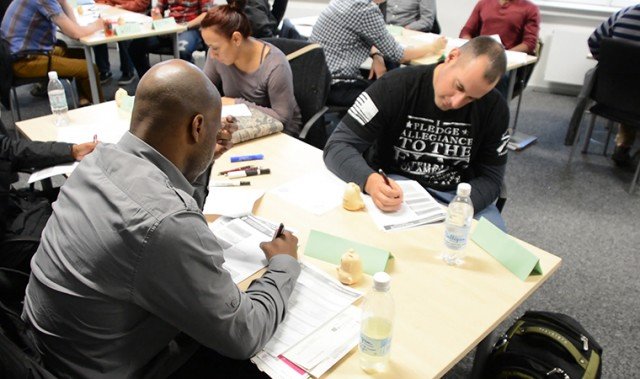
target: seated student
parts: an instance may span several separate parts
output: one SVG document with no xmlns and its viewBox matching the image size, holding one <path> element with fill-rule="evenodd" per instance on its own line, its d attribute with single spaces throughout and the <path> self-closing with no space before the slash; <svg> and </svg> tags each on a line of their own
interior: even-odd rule
<svg viewBox="0 0 640 379">
<path fill-rule="evenodd" d="M 179 34 L 178 39 L 180 58 L 193 63 L 193 52 L 202 47 L 202 38 L 199 31 L 200 23 L 208 10 L 214 6 L 214 0 L 158 0 L 156 5 L 151 11 L 151 17 L 154 19 L 162 19 L 165 13 L 165 10 L 169 10 L 168 17 L 173 17 L 177 23 L 186 25 L 188 30 Z M 161 36 L 133 40 L 129 48 L 129 54 L 139 76 L 142 77 L 150 67 L 148 53 L 153 50 L 159 47 L 168 47 L 172 46 L 172 39 L 168 36 Z"/>
<path fill-rule="evenodd" d="M 62 188 L 44 232 L 40 246 L 32 261 L 32 272 L 26 294 L 23 315 L 35 344 L 42 353 L 45 366 L 57 376 L 95 378 L 164 377 L 179 370 L 175 377 L 205 377 L 213 373 L 222 377 L 249 377 L 239 372 L 230 372 L 239 364 L 233 359 L 248 359 L 264 347 L 286 315 L 288 301 L 300 272 L 297 256 L 297 238 L 289 232 L 260 245 L 269 261 L 266 272 L 242 292 L 225 269 L 222 250 L 192 194 L 199 179 L 228 146 L 217 141 L 221 123 L 221 101 L 217 89 L 195 65 L 176 59 L 156 64 L 139 82 L 129 130 L 116 145 L 102 144 L 80 164 Z M 244 361 L 244 369 L 258 373 L 257 368 Z"/>
<path fill-rule="evenodd" d="M 466 23 L 460 33 L 460 38 L 468 39 L 482 35 L 499 35 L 505 49 L 535 55 L 537 46 L 538 35 L 540 27 L 540 20 L 539 7 L 529 0 L 479 0 Z M 505 75 L 495 88 L 506 98 L 508 87 L 508 77 Z"/>
<path fill-rule="evenodd" d="M 427 32 L 432 31 L 434 25 L 436 14 L 436 4 L 435 0 L 386 0 L 386 15 L 385 19 L 388 24 L 400 26 L 412 30 Z"/>
<path fill-rule="evenodd" d="M 83 56 L 73 56 L 73 51 L 56 45 L 56 26 L 68 37 L 77 39 L 91 34 L 104 28 L 104 22 L 101 18 L 86 26 L 81 26 L 77 24 L 73 10 L 66 0 L 13 0 L 6 12 L 0 28 L 0 35 L 3 40 L 7 41 L 13 62 L 13 72 L 16 77 L 26 78 L 39 77 L 46 77 L 48 71 L 57 71 L 59 77 L 73 77 L 77 79 L 80 105 L 87 105 L 92 101 L 87 66 Z M 98 85 L 100 101 L 103 100 L 102 90 Z"/>
<path fill-rule="evenodd" d="M 135 74 L 134 67 L 128 52 L 131 41 L 121 41 L 117 43 L 120 60 L 120 67 L 122 75 L 118 81 L 118 85 L 126 85 L 131 83 L 135 78 Z M 100 74 L 100 79 L 103 84 L 109 81 L 112 76 L 109 59 L 107 44 L 93 46 L 96 61 Z M 149 0 L 96 0 L 96 3 L 105 4 L 124 9 L 129 11 L 146 14 L 152 1 Z"/>
<path fill-rule="evenodd" d="M 334 105 L 351 106 L 360 93 L 370 85 L 373 79 L 379 78 L 386 73 L 385 58 L 393 63 L 406 62 L 430 54 L 434 54 L 443 49 L 447 42 L 443 37 L 433 44 L 427 44 L 404 48 L 399 44 L 387 30 L 383 16 L 377 5 L 385 0 L 332 0 L 327 7 L 323 10 L 314 26 L 309 40 L 319 44 L 323 47 L 332 79 L 328 102 Z M 369 56 L 373 59 L 372 66 L 367 80 L 360 74 L 360 67 Z"/>
<path fill-rule="evenodd" d="M 210 10 L 203 19 L 201 32 L 204 40 L 209 49 L 208 57 L 203 70 L 208 77 L 224 95 L 223 104 L 245 103 L 283 122 L 285 133 L 294 136 L 299 134 L 301 127 L 301 114 L 295 99 L 291 69 L 285 55 L 273 45 L 251 37 L 251 28 L 248 20 L 243 11 L 245 0 L 229 0 L 227 5 L 221 5 Z"/>
<path fill-rule="evenodd" d="M 96 143 L 73 144 L 54 142 L 35 142 L 24 140 L 17 140 L 9 137 L 4 126 L 0 120 L 0 242 L 10 237 L 26 236 L 39 238 L 51 211 L 50 202 L 55 199 L 55 193 L 48 194 L 44 193 L 40 197 L 33 193 L 21 193 L 11 188 L 11 184 L 18 180 L 17 171 L 34 168 L 40 169 L 60 164 L 81 160 L 95 148 Z M 4 267 L 29 272 L 29 264 L 33 250 L 24 251 L 17 245 L 12 251 L 5 247 L 0 254 L 0 267 Z M 52 198 L 44 198 L 45 194 Z"/>
<path fill-rule="evenodd" d="M 624 39 L 630 41 L 640 43 L 640 4 L 625 8 L 617 12 L 595 29 L 588 41 L 589 48 L 594 58 L 599 60 L 600 41 L 604 38 Z M 615 139 L 616 146 L 611 158 L 617 166 L 624 167 L 633 167 L 633 160 L 630 153 L 636 137 L 636 129 L 630 126 L 621 124 Z M 589 71 L 585 79 L 585 85 L 581 94 L 582 97 L 588 97 L 592 89 L 591 78 L 595 69 Z M 585 111 L 583 107 L 580 116 Z M 584 93 L 585 89 L 589 92 Z"/>
<path fill-rule="evenodd" d="M 343 180 L 356 183 L 371 196 L 377 207 L 384 211 L 398 210 L 403 200 L 401 188 L 392 179 L 388 186 L 381 175 L 375 171 L 379 168 L 394 176 L 404 177 L 418 181 L 438 200 L 447 203 L 453 199 L 457 185 L 461 182 L 469 182 L 472 187 L 471 195 L 477 218 L 483 216 L 504 230 L 504 222 L 493 202 L 498 198 L 506 167 L 508 134 L 507 130 L 509 115 L 506 102 L 497 92 L 492 90 L 506 69 L 506 56 L 501 45 L 489 37 L 476 37 L 461 47 L 452 49 L 444 63 L 426 66 L 413 66 L 394 70 L 370 86 L 355 102 L 328 141 L 324 151 L 324 159 L 328 168 Z M 366 161 L 362 154 L 367 150 L 374 153 Z"/>
</svg>

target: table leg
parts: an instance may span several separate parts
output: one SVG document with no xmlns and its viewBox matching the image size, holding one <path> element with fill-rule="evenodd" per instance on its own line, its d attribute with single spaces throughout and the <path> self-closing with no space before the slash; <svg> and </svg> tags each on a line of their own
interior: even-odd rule
<svg viewBox="0 0 640 379">
<path fill-rule="evenodd" d="M 93 62 L 94 62 L 92 47 L 87 45 L 83 45 L 85 55 L 85 59 L 87 63 L 87 67 L 91 91 L 91 95 L 93 104 L 97 104 L 100 102 L 99 97 L 98 85 L 96 79 Z"/>
<path fill-rule="evenodd" d="M 537 137 L 528 135 L 515 130 L 516 125 L 514 124 L 511 135 L 509 144 L 507 145 L 509 149 L 514 150 L 519 150 L 523 149 L 529 145 L 537 140 Z M 517 69 L 509 70 L 509 81 L 507 91 L 507 101 L 510 102 L 513 96 L 517 74 Z"/>
<path fill-rule="evenodd" d="M 178 33 L 175 33 L 171 35 L 171 36 L 173 47 L 174 54 L 174 58 L 179 59 L 180 59 L 179 47 L 178 42 Z"/>
</svg>

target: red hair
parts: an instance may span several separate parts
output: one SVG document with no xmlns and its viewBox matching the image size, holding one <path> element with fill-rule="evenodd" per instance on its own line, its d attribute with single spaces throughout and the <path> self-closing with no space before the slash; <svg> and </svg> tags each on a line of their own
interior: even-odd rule
<svg viewBox="0 0 640 379">
<path fill-rule="evenodd" d="M 243 10 L 246 4 L 246 0 L 228 0 L 226 5 L 217 6 L 209 10 L 201 23 L 201 28 L 206 28 L 213 27 L 222 35 L 231 38 L 232 34 L 237 31 L 245 38 L 248 38 L 251 34 L 251 26 L 249 21 Z"/>
</svg>

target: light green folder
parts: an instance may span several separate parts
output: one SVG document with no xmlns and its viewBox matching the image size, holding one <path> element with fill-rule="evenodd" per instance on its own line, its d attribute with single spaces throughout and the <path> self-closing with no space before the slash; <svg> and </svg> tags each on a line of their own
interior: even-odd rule
<svg viewBox="0 0 640 379">
<path fill-rule="evenodd" d="M 353 249 L 361 258 L 363 265 L 363 271 L 368 274 L 372 275 L 377 272 L 384 271 L 389 258 L 393 258 L 390 252 L 353 241 L 345 239 L 314 230 L 312 230 L 307 243 L 305 251 L 305 255 L 338 265 L 340 262 L 342 255 L 350 249 Z"/>
<path fill-rule="evenodd" d="M 483 249 L 497 260 L 510 271 L 523 281 L 531 274 L 542 275 L 542 270 L 537 257 L 527 249 L 523 247 L 508 235 L 499 229 L 483 217 L 476 227 L 471 239 Z"/>
</svg>

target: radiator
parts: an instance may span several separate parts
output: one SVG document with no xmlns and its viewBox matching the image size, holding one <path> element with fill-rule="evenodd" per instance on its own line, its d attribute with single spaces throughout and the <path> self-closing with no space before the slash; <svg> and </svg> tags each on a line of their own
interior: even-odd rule
<svg viewBox="0 0 640 379">
<path fill-rule="evenodd" d="M 588 57 L 590 53 L 588 47 L 587 40 L 594 29 L 586 28 L 573 28 L 571 29 L 559 28 L 553 30 L 550 45 L 548 59 L 545 67 L 544 80 L 557 83 L 576 85 L 582 85 L 585 72 L 596 65 L 596 61 Z"/>
</svg>

